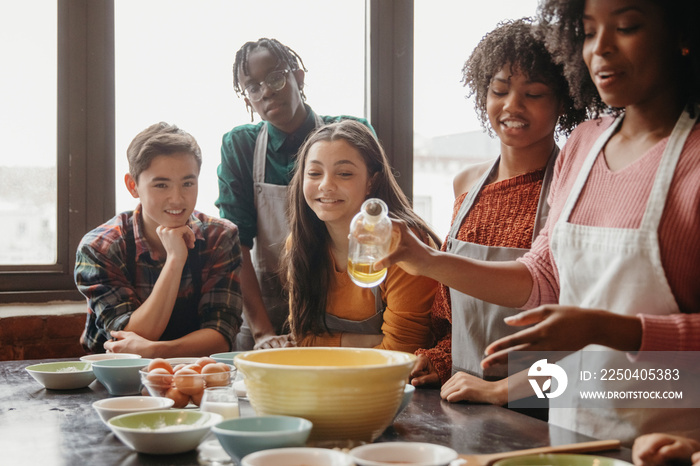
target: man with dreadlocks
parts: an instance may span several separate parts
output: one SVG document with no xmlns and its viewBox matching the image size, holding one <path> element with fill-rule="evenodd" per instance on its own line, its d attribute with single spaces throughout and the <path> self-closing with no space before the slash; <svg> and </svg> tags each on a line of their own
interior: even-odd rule
<svg viewBox="0 0 700 466">
<path fill-rule="evenodd" d="M 285 212 L 287 188 L 296 165 L 296 154 L 306 137 L 318 126 L 350 118 L 357 120 L 371 128 L 366 120 L 348 116 L 319 116 L 305 103 L 306 97 L 303 91 L 306 68 L 300 56 L 294 50 L 274 39 L 262 38 L 257 41 L 245 43 L 236 54 L 233 69 L 233 82 L 236 95 L 242 95 L 253 122 L 253 111 L 263 119 L 260 123 L 237 126 L 223 136 L 221 151 L 221 163 L 218 168 L 219 196 L 216 203 L 222 217 L 232 221 L 239 227 L 243 263 L 240 278 L 244 304 L 244 321 L 236 342 L 236 350 L 286 346 L 288 335 L 278 336 L 287 320 L 289 308 L 278 272 L 281 251 L 289 231 Z"/>
</svg>

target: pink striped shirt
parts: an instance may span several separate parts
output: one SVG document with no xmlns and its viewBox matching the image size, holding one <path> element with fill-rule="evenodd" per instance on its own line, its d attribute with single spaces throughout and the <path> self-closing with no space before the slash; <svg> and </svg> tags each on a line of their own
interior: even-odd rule
<svg viewBox="0 0 700 466">
<path fill-rule="evenodd" d="M 641 350 L 700 350 L 700 282 L 700 124 L 696 124 L 687 140 L 675 171 L 658 232 L 662 263 L 668 281 L 682 314 L 678 316 L 649 316 L 646 309 L 639 309 L 644 330 Z M 620 228 L 639 228 L 657 169 L 668 138 L 664 138 L 632 164 L 616 172 L 610 172 L 603 156 L 598 156 L 570 218 L 572 224 Z M 542 304 L 557 303 L 559 295 L 559 277 L 550 249 L 550 231 L 558 219 L 578 173 L 591 147 L 599 136 L 614 121 L 610 116 L 602 119 L 583 123 L 571 134 L 556 163 L 554 176 L 548 200 L 551 208 L 547 224 L 533 244 L 531 251 L 519 260 L 527 266 L 533 278 L 533 291 L 523 309 L 529 309 Z M 691 332 L 696 338 L 689 338 Z"/>
</svg>

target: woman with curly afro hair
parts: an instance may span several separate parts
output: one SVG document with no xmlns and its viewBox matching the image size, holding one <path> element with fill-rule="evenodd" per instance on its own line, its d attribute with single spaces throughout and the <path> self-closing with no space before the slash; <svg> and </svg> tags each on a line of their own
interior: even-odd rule
<svg viewBox="0 0 700 466">
<path fill-rule="evenodd" d="M 495 341 L 486 348 L 483 370 L 505 363 L 511 351 L 577 351 L 593 344 L 617 350 L 580 352 L 568 360 L 570 374 L 577 374 L 586 355 L 596 354 L 595 366 L 585 370 L 626 367 L 632 357 L 637 365 L 663 351 L 664 360 L 651 363 L 698 366 L 695 350 L 700 352 L 700 196 L 700 127 L 697 123 L 700 77 L 698 64 L 700 11 L 695 0 L 656 1 L 652 0 L 543 0 L 538 10 L 544 41 L 564 70 L 577 105 L 595 117 L 574 129 L 557 160 L 549 197 L 550 211 L 547 223 L 527 254 L 516 261 L 494 263 L 426 250 L 399 224 L 395 228 L 400 238 L 394 251 L 376 267 L 397 262 L 409 272 L 426 275 L 476 298 L 528 310 L 506 320 L 509 325 L 530 327 Z M 637 435 L 652 432 L 700 432 L 700 410 L 687 408 L 665 409 L 659 404 L 631 409 L 614 406 L 596 410 L 583 406 L 571 376 L 565 394 L 550 400 L 549 422 L 593 437 L 621 439 L 628 446 Z M 637 380 L 617 384 L 614 390 L 641 390 Z M 472 393 L 469 398 L 478 400 L 481 393 Z"/>
<path fill-rule="evenodd" d="M 463 67 L 463 83 L 468 89 L 468 96 L 475 98 L 475 109 L 486 131 L 500 139 L 500 156 L 494 160 L 468 167 L 454 178 L 455 201 L 452 228 L 442 250 L 466 257 L 498 261 L 513 260 L 525 254 L 544 223 L 548 210 L 546 199 L 558 150 L 554 134 L 568 134 L 585 116 L 585 111 L 575 109 L 561 66 L 554 63 L 543 42 L 534 35 L 535 27 L 528 18 L 501 23 L 480 41 Z M 437 341 L 434 347 L 417 351 L 419 358 L 412 375 L 413 385 L 442 384 L 441 397 L 452 402 L 465 399 L 469 390 L 473 390 L 485 380 L 501 380 L 507 376 L 507 367 L 503 365 L 483 371 L 480 364 L 484 350 L 491 341 L 514 332 L 502 319 L 517 313 L 516 309 L 487 303 L 441 285 L 431 312 L 432 329 Z M 499 391 L 487 401 L 501 404 L 507 401 L 507 385 L 504 379 Z"/>
</svg>

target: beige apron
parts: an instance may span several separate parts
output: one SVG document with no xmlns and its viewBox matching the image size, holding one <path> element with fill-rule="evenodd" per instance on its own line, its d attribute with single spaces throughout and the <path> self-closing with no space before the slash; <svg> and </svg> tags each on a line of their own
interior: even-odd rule
<svg viewBox="0 0 700 466">
<path fill-rule="evenodd" d="M 288 186 L 265 183 L 265 173 L 267 156 L 268 134 L 267 127 L 269 123 L 264 123 L 256 140 L 253 165 L 254 201 L 257 213 L 257 234 L 250 254 L 259 284 L 266 311 L 275 330 L 279 335 L 288 317 L 288 303 L 279 274 L 280 259 L 289 230 L 286 214 Z M 253 350 L 254 340 L 249 325 L 244 316 L 242 325 L 236 339 L 236 351 Z M 319 116 L 315 116 L 316 127 L 322 126 L 323 122 Z"/>
<path fill-rule="evenodd" d="M 509 375 L 506 364 L 483 370 L 480 365 L 486 346 L 495 340 L 514 333 L 517 329 L 506 324 L 503 319 L 518 313 L 518 310 L 489 303 L 449 288 L 452 313 L 452 373 L 465 372 L 489 380 L 503 379 Z M 468 214 L 483 187 L 497 176 L 500 156 L 490 169 L 470 191 L 465 198 L 448 234 L 446 250 L 453 254 L 474 259 L 490 261 L 512 261 L 524 255 L 529 249 L 487 246 L 458 240 L 457 235 L 463 221 Z M 549 158 L 542 184 L 532 237 L 533 241 L 545 223 L 549 212 L 547 198 L 555 160 L 560 150 L 556 145 Z"/>
<path fill-rule="evenodd" d="M 579 173 L 551 236 L 551 251 L 560 276 L 560 304 L 586 308 L 603 309 L 622 315 L 636 315 L 640 309 L 658 315 L 678 313 L 679 309 L 665 276 L 659 251 L 658 230 L 672 178 L 684 144 L 697 118 L 691 119 L 686 111 L 679 118 L 663 153 L 640 227 L 636 229 L 609 228 L 570 224 L 569 218 L 600 152 L 624 117 L 620 117 L 599 138 L 591 149 Z M 699 411 L 683 409 L 601 409 L 581 408 L 582 401 L 575 390 L 567 390 L 561 397 L 550 399 L 550 423 L 598 438 L 617 438 L 629 444 L 641 433 L 672 431 L 693 426 L 700 427 Z M 601 367 L 581 367 L 581 352 L 567 358 L 571 373 L 578 374 L 580 370 L 623 367 L 628 364 L 625 352 L 600 351 L 601 356 L 596 358 Z M 633 380 L 626 387 L 622 381 L 615 386 L 617 390 L 632 389 Z M 602 349 L 591 345 L 586 350 Z"/>
</svg>

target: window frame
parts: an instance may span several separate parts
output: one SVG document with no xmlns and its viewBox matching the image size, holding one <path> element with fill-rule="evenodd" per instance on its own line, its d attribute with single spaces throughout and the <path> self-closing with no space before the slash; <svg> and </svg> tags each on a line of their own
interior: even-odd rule
<svg viewBox="0 0 700 466">
<path fill-rule="evenodd" d="M 113 0 L 92 1 L 88 0 L 58 0 L 57 5 L 57 133 L 57 259 L 55 264 L 41 265 L 0 265 L 0 303 L 23 303 L 81 299 L 73 280 L 75 252 L 84 233 L 114 215 L 114 196 L 114 13 Z"/>
<path fill-rule="evenodd" d="M 0 266 L 0 303 L 32 303 L 82 299 L 74 284 L 73 275 L 76 249 L 83 235 L 115 214 L 115 103 L 114 0 L 58 0 L 57 156 L 57 263 L 50 265 Z M 413 0 L 367 0 L 367 76 L 366 106 L 369 118 L 397 173 L 399 184 L 408 197 L 412 197 L 413 159 Z"/>
</svg>

